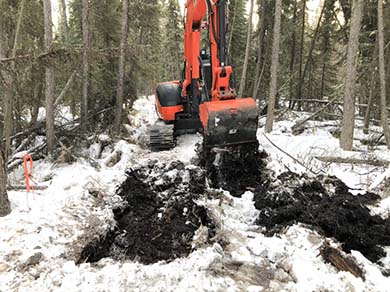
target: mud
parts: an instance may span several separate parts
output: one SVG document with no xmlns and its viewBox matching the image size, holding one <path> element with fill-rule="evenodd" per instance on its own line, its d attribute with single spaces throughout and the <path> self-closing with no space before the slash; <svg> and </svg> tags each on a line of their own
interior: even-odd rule
<svg viewBox="0 0 390 292">
<path fill-rule="evenodd" d="M 266 233 L 270 235 L 280 232 L 286 227 L 298 223 L 303 223 L 312 226 L 326 237 L 334 238 L 342 244 L 342 249 L 348 253 L 352 250 L 358 250 L 367 258 L 373 262 L 377 262 L 386 255 L 382 246 L 388 246 L 390 242 L 390 218 L 384 219 L 379 216 L 371 215 L 368 206 L 376 203 L 381 198 L 373 193 L 366 193 L 362 195 L 352 195 L 349 188 L 341 181 L 335 177 L 321 176 L 310 178 L 290 172 L 286 172 L 275 178 L 271 171 L 266 168 L 266 153 L 257 151 L 257 146 L 246 148 L 229 148 L 209 150 L 199 154 L 202 167 L 206 170 L 209 185 L 213 188 L 221 188 L 228 191 L 234 196 L 239 196 L 247 190 L 254 191 L 255 207 L 261 212 L 256 223 L 266 228 Z"/>
<path fill-rule="evenodd" d="M 103 239 L 92 242 L 85 247 L 80 258 L 80 262 L 95 262 L 105 257 L 110 257 L 117 260 L 122 260 L 126 259 L 139 261 L 145 264 L 150 264 L 162 260 L 169 261 L 179 257 L 187 256 L 192 250 L 191 244 L 195 231 L 202 225 L 209 227 L 210 237 L 214 236 L 213 229 L 213 224 L 207 215 L 207 211 L 204 207 L 196 205 L 194 201 L 204 192 L 205 176 L 202 170 L 194 168 L 186 169 L 181 162 L 175 161 L 168 165 L 164 165 L 153 161 L 146 167 L 129 171 L 126 179 L 117 192 L 123 199 L 125 203 L 119 208 L 114 211 L 117 227 Z"/>
<path fill-rule="evenodd" d="M 198 149 L 200 160 L 200 164 L 206 171 L 210 187 L 217 189 L 221 188 L 230 192 L 230 194 L 237 197 L 242 195 L 245 191 L 249 190 L 253 191 L 262 181 L 264 176 L 267 176 L 265 159 L 267 156 L 266 152 L 262 152 L 258 151 L 258 144 L 251 144 L 237 147 L 236 146 L 221 148 L 206 149 L 202 152 L 203 148 Z"/>
<path fill-rule="evenodd" d="M 313 226 L 325 236 L 337 239 L 342 245 L 342 249 L 348 253 L 352 250 L 359 250 L 369 261 L 376 262 L 386 254 L 382 247 L 390 243 L 390 218 L 385 219 L 376 215 L 372 216 L 367 205 L 376 203 L 380 198 L 377 194 L 367 193 L 363 195 L 352 195 L 344 183 L 333 177 L 319 177 L 315 179 L 309 179 L 290 172 L 281 175 L 275 180 L 268 179 L 255 189 L 255 207 L 261 212 L 256 223 L 267 228 L 267 234 L 273 234 L 280 231 L 285 227 L 299 222 Z"/>
<path fill-rule="evenodd" d="M 234 196 L 240 196 L 247 190 L 254 192 L 254 205 L 260 211 L 256 223 L 265 227 L 265 234 L 272 235 L 282 231 L 285 227 L 298 223 L 302 223 L 313 227 L 326 237 L 333 238 L 340 242 L 343 250 L 348 253 L 352 250 L 360 251 L 365 257 L 373 262 L 377 262 L 386 255 L 383 246 L 388 246 L 390 241 L 390 219 L 371 215 L 368 206 L 377 202 L 380 198 L 377 194 L 352 195 L 346 185 L 335 177 L 321 176 L 310 178 L 290 172 L 284 173 L 275 178 L 271 171 L 266 168 L 266 153 L 257 151 L 257 145 L 252 146 L 207 150 L 203 151 L 202 147 L 198 147 L 199 165 L 189 167 L 178 161 L 165 164 L 151 160 L 147 166 L 129 171 L 126 180 L 118 189 L 118 194 L 123 198 L 124 204 L 114 211 L 117 227 L 104 238 L 90 243 L 84 249 L 79 261 L 95 262 L 106 256 L 120 260 L 124 259 L 137 260 L 146 264 L 187 256 L 192 250 L 192 241 L 195 231 L 202 225 L 207 226 L 209 231 L 209 239 L 215 236 L 216 229 L 205 208 L 198 205 L 193 201 L 211 190 L 206 186 L 216 189 L 220 188 L 228 191 Z"/>
</svg>

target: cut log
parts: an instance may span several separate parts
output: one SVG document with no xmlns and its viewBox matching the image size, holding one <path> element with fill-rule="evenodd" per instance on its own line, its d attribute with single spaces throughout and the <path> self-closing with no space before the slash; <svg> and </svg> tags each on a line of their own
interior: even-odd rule
<svg viewBox="0 0 390 292">
<path fill-rule="evenodd" d="M 357 264 L 354 258 L 350 255 L 345 254 L 345 253 L 338 249 L 330 246 L 329 243 L 325 243 L 321 248 L 320 253 L 323 258 L 325 262 L 330 263 L 340 271 L 346 271 L 352 273 L 356 277 L 361 277 L 364 281 L 365 276 L 363 271 L 361 267 Z"/>
<path fill-rule="evenodd" d="M 390 165 L 390 161 L 375 159 L 367 159 L 351 157 L 343 157 L 323 156 L 316 156 L 315 158 L 318 160 L 322 162 L 331 163 L 335 163 L 354 164 L 358 164 L 375 166 L 380 167 L 386 167 Z"/>
</svg>

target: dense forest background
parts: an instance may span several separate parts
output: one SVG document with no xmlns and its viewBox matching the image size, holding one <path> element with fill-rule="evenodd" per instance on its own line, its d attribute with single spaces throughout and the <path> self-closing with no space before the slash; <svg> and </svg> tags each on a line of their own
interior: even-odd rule
<svg viewBox="0 0 390 292">
<path fill-rule="evenodd" d="M 152 94 L 155 83 L 180 78 L 183 65 L 183 17 L 178 0 L 113 0 L 109 1 L 77 0 L 59 0 L 59 13 L 52 14 L 51 0 L 0 0 L 0 89 L 1 107 L 0 118 L 2 143 L 6 157 L 17 150 L 23 150 L 38 132 L 45 132 L 47 140 L 43 147 L 53 154 L 56 148 L 66 142 L 61 137 L 68 135 L 78 136 L 82 133 L 107 131 L 114 136 L 121 133 L 121 122 L 137 97 Z M 348 125 L 346 114 L 352 115 L 349 120 L 364 119 L 368 130 L 370 123 L 381 123 L 381 103 L 389 99 L 390 81 L 390 1 L 334 0 L 322 0 L 311 24 L 306 0 L 259 0 L 255 1 L 231 0 L 229 4 L 227 41 L 230 61 L 234 67 L 236 89 L 244 96 L 252 96 L 258 100 L 263 114 L 276 108 L 276 112 L 283 109 L 313 111 L 322 110 L 321 115 L 342 121 L 342 126 Z M 56 125 L 63 108 L 69 108 L 74 120 Z M 342 104 L 353 101 L 352 110 L 343 111 Z M 39 119 L 40 108 L 45 108 L 45 119 Z M 378 30 L 379 21 L 383 20 L 383 30 Z M 347 143 L 341 144 L 344 149 L 352 149 Z M 68 125 L 77 125 L 77 131 Z M 276 48 L 274 39 L 278 39 Z M 384 72 L 385 78 L 379 78 Z"/>
</svg>

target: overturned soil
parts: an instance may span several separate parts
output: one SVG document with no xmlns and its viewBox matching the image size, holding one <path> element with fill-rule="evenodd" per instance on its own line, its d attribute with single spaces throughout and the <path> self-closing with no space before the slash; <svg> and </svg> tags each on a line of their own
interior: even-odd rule
<svg viewBox="0 0 390 292">
<path fill-rule="evenodd" d="M 262 152 L 258 151 L 258 143 L 253 144 L 220 148 L 206 149 L 203 151 L 198 150 L 200 159 L 200 164 L 206 171 L 210 186 L 211 187 L 217 189 L 221 188 L 230 192 L 230 194 L 237 197 L 242 195 L 245 191 L 249 190 L 253 191 L 258 185 L 260 185 L 263 179 L 267 175 L 265 159 L 267 156 L 266 152 Z"/>
<path fill-rule="evenodd" d="M 205 151 L 199 155 L 201 159 L 201 165 L 205 168 L 210 186 L 214 188 L 221 188 L 228 191 L 234 196 L 239 196 L 247 190 L 254 191 L 255 207 L 261 212 L 256 222 L 260 225 L 266 227 L 266 233 L 271 235 L 282 230 L 283 228 L 300 222 L 313 226 L 325 236 L 337 239 L 342 245 L 343 250 L 348 253 L 352 250 L 358 250 L 372 262 L 376 262 L 387 254 L 382 247 L 390 245 L 390 218 L 384 219 L 379 215 L 371 215 L 368 206 L 375 203 L 381 198 L 377 195 L 372 193 L 366 193 L 362 195 L 354 195 L 350 193 L 350 189 L 341 181 L 335 177 L 321 176 L 314 178 L 309 178 L 290 172 L 286 172 L 275 178 L 271 171 L 266 168 L 266 153 L 257 151 L 257 144 L 248 147 L 216 149 Z"/>
<path fill-rule="evenodd" d="M 85 247 L 82 253 L 80 261 L 95 262 L 105 257 L 109 257 L 119 260 L 127 259 L 136 260 L 148 264 L 163 260 L 170 260 L 188 255 L 192 250 L 191 244 L 196 230 L 202 225 L 210 227 L 210 236 L 213 236 L 213 224 L 209 218 L 206 210 L 203 206 L 199 206 L 194 202 L 204 190 L 205 177 L 203 171 L 197 168 L 187 168 L 180 162 L 176 161 L 167 165 L 151 162 L 148 166 L 136 170 L 132 170 L 127 173 L 127 178 L 119 188 L 118 193 L 123 199 L 125 203 L 119 208 L 114 211 L 117 227 L 107 235 L 104 239 L 92 242 Z"/>
<path fill-rule="evenodd" d="M 192 250 L 192 240 L 197 229 L 202 225 L 208 227 L 210 238 L 214 237 L 216 229 L 205 208 L 197 205 L 194 201 L 207 192 L 207 183 L 212 188 L 228 190 L 233 196 L 240 196 L 246 191 L 254 191 L 254 206 L 260 211 L 256 223 L 264 227 L 269 235 L 282 231 L 285 227 L 298 223 L 303 223 L 312 226 L 325 236 L 334 238 L 340 242 L 344 251 L 357 250 L 374 263 L 386 255 L 383 246 L 388 246 L 390 241 L 390 219 L 371 214 L 367 205 L 373 204 L 381 198 L 377 194 L 352 195 L 344 183 L 333 177 L 321 176 L 310 178 L 290 172 L 283 173 L 276 178 L 266 167 L 266 153 L 257 151 L 257 145 L 241 147 L 205 150 L 199 147 L 199 166 L 185 166 L 181 161 L 174 161 L 168 164 L 152 161 L 146 166 L 127 172 L 127 178 L 117 191 L 118 195 L 122 197 L 124 204 L 114 211 L 117 227 L 103 238 L 90 243 L 84 248 L 79 262 L 95 262 L 107 256 L 118 260 L 129 259 L 148 264 L 163 260 L 170 260 L 188 255 Z"/>
<path fill-rule="evenodd" d="M 352 195 L 346 185 L 341 181 L 333 177 L 319 177 L 315 179 L 309 179 L 289 172 L 281 175 L 275 180 L 264 181 L 255 191 L 255 206 L 261 212 L 256 223 L 267 228 L 268 233 L 272 234 L 279 231 L 284 227 L 300 222 L 314 226 L 327 237 L 336 238 L 342 245 L 344 251 L 358 250 L 367 258 L 375 263 L 386 254 L 382 247 L 390 244 L 390 218 L 384 219 L 377 215 L 371 215 L 369 209 L 366 205 L 376 203 L 380 198 L 377 194 L 367 193 L 363 195 Z"/>
</svg>

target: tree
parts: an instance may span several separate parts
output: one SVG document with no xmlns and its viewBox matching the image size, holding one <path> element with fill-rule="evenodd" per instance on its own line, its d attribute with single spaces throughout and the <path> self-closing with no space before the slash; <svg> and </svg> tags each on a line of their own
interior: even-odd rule
<svg viewBox="0 0 390 292">
<path fill-rule="evenodd" d="M 279 61 L 280 34 L 281 16 L 281 0 L 276 0 L 275 5 L 275 15 L 273 37 L 273 43 L 271 65 L 271 72 L 270 91 L 268 105 L 266 123 L 265 129 L 267 133 L 271 132 L 273 127 L 274 113 L 275 105 L 277 90 L 277 76 Z"/>
<path fill-rule="evenodd" d="M 2 138 L 4 137 L 5 140 L 4 159 L 6 162 L 8 159 L 8 154 L 10 147 L 10 138 L 12 130 L 12 92 L 11 90 L 13 81 L 11 76 L 8 70 L 1 70 L 1 76 L 3 80 L 3 90 L 2 94 L 3 104 L 2 103 L 3 108 L 3 112 L 4 118 Z M 5 30 L 3 29 L 3 25 L 0 20 L 0 58 L 6 58 L 5 49 L 5 43 L 6 45 L 5 36 Z"/>
<path fill-rule="evenodd" d="M 345 81 L 344 102 L 340 143 L 341 148 L 345 150 L 352 150 L 353 144 L 353 138 L 355 114 L 355 100 L 354 91 L 356 75 L 356 67 L 357 55 L 359 44 L 359 36 L 363 7 L 363 0 L 354 0 L 352 10 L 351 20 L 349 37 L 347 55 L 346 74 Z"/>
<path fill-rule="evenodd" d="M 82 78 L 82 86 L 81 109 L 81 124 L 84 131 L 87 129 L 88 104 L 89 75 L 89 53 L 90 49 L 89 32 L 89 0 L 82 0 L 82 36 L 83 46 L 82 65 L 83 69 Z"/>
<path fill-rule="evenodd" d="M 298 82 L 296 99 L 302 99 L 302 88 L 304 76 L 303 75 L 303 61 L 304 45 L 305 25 L 306 5 L 306 0 L 303 0 L 302 16 L 301 29 L 301 38 L 300 42 L 301 44 L 299 56 L 299 77 Z M 300 109 L 302 103 L 298 103 L 298 109 Z"/>
<path fill-rule="evenodd" d="M 390 131 L 388 123 L 387 111 L 386 104 L 386 79 L 384 53 L 384 35 L 383 12 L 383 4 L 382 0 L 378 0 L 378 31 L 379 63 L 380 88 L 381 121 L 388 150 L 390 148 Z"/>
<path fill-rule="evenodd" d="M 293 87 L 294 80 L 293 75 L 294 77 L 294 72 L 296 53 L 296 28 L 295 30 L 297 19 L 297 0 L 294 0 L 293 9 L 292 26 L 293 26 L 292 30 L 291 39 L 291 51 L 290 56 L 289 71 L 290 75 L 289 92 L 289 97 L 292 98 L 294 97 L 293 91 L 294 85 Z M 292 108 L 292 101 L 291 100 L 288 107 Z"/>
<path fill-rule="evenodd" d="M 164 16 L 162 20 L 162 24 L 165 28 L 164 31 L 163 44 L 161 52 L 163 60 L 163 80 L 174 80 L 178 79 L 181 75 L 181 68 L 183 61 L 183 29 L 181 23 L 180 7 L 177 0 L 168 0 L 167 3 L 164 3 Z"/>
<path fill-rule="evenodd" d="M 60 30 L 60 36 L 63 43 L 67 43 L 68 42 L 69 34 L 68 24 L 67 17 L 66 4 L 65 0 L 59 0 L 59 4 L 60 22 L 59 28 Z"/>
<path fill-rule="evenodd" d="M 245 53 L 243 68 L 241 75 L 240 85 L 238 95 L 240 97 L 242 97 L 245 88 L 248 63 L 250 49 L 252 30 L 252 20 L 253 16 L 254 0 L 250 0 L 250 11 L 248 25 L 247 39 Z"/>
<path fill-rule="evenodd" d="M 243 68 L 246 46 L 246 39 L 248 26 L 245 14 L 245 9 L 246 1 L 242 0 L 230 0 L 228 10 L 229 24 L 228 28 L 227 37 L 228 41 L 229 63 L 233 65 L 234 71 L 234 76 L 240 76 Z"/>
<path fill-rule="evenodd" d="M 264 35 L 265 37 L 265 24 L 266 0 L 261 0 L 261 4 L 260 6 L 261 12 L 260 17 L 258 22 L 259 32 L 259 36 L 256 62 L 255 77 L 253 84 L 253 88 L 252 97 L 257 100 L 257 94 L 260 86 L 261 78 L 261 73 L 263 65 L 262 58 L 263 60 Z"/>
<path fill-rule="evenodd" d="M 8 197 L 6 188 L 7 186 L 7 180 L 6 163 L 4 157 L 4 153 L 2 147 L 0 147 L 0 217 L 8 215 L 11 211 L 10 204 Z"/>
<path fill-rule="evenodd" d="M 122 25 L 121 34 L 120 51 L 118 69 L 117 95 L 116 100 L 116 111 L 114 123 L 114 130 L 117 135 L 121 134 L 120 133 L 120 128 L 122 113 L 123 103 L 124 81 L 125 56 L 125 47 L 127 42 L 128 36 L 128 0 L 122 0 Z"/>
<path fill-rule="evenodd" d="M 54 149 L 54 87 L 54 72 L 51 64 L 47 64 L 45 71 L 45 95 L 46 117 L 46 129 L 47 145 L 48 153 L 52 156 Z M 52 27 L 51 2 L 50 0 L 43 0 L 44 8 L 44 24 L 45 28 L 44 41 L 45 51 L 48 52 L 51 50 L 53 36 Z"/>
</svg>

